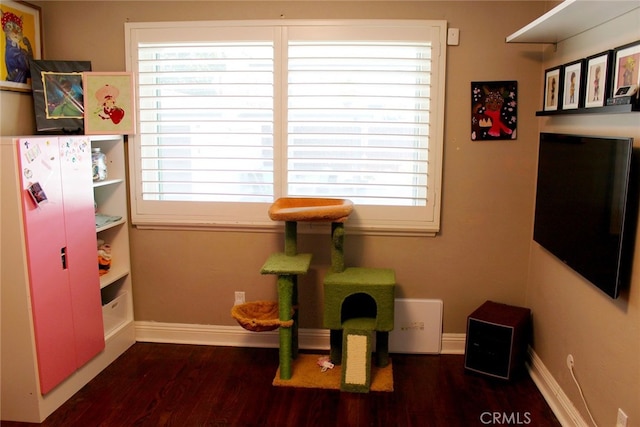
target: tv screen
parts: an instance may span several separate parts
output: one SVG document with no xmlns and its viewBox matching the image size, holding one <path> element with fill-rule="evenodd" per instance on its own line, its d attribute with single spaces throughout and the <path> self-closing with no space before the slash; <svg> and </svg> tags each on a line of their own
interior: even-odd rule
<svg viewBox="0 0 640 427">
<path fill-rule="evenodd" d="M 585 136 L 548 133 L 540 133 L 540 141 L 534 229 L 534 240 L 556 257 L 611 297 L 617 298 L 621 289 L 628 284 L 632 259 L 631 254 L 637 216 L 637 198 L 632 196 L 638 191 L 630 188 L 632 178 L 633 138 Z"/>
</svg>

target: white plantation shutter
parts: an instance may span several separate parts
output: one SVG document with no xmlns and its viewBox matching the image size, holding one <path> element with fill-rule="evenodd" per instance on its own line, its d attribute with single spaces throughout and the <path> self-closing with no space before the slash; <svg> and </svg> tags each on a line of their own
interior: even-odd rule
<svg viewBox="0 0 640 427">
<path fill-rule="evenodd" d="M 138 84 L 141 174 L 142 174 L 142 200 L 238 202 L 248 201 L 271 202 L 273 195 L 273 43 L 247 42 L 210 42 L 173 44 L 155 43 L 141 43 L 138 47 Z"/>
<path fill-rule="evenodd" d="M 357 208 L 349 227 L 373 230 L 430 233 L 438 231 L 444 97 L 444 51 L 440 46 L 447 24 L 441 21 L 337 21 L 245 22 L 127 24 L 128 67 L 136 76 L 139 116 L 139 134 L 131 139 L 132 220 L 138 225 L 205 225 L 274 226 L 265 213 L 272 201 L 281 196 L 328 197 L 350 198 Z"/>
<path fill-rule="evenodd" d="M 346 42 L 301 42 L 289 41 L 288 126 L 288 194 L 294 196 L 325 196 L 350 198 L 355 204 L 374 205 L 426 206 L 427 200 L 428 145 L 429 141 L 430 43 Z"/>
</svg>

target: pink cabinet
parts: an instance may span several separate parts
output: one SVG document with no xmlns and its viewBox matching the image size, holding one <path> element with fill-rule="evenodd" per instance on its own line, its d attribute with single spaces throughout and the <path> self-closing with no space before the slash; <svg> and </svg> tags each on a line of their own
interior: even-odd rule
<svg viewBox="0 0 640 427">
<path fill-rule="evenodd" d="M 60 137 L 33 137 L 17 139 L 17 160 L 31 304 L 40 392 L 44 395 L 105 348 L 96 247 L 92 175 L 91 170 L 91 145 L 88 137 L 80 136 Z"/>
<path fill-rule="evenodd" d="M 92 136 L 32 136 L 0 138 L 0 420 L 40 423 L 135 343 L 131 278 L 130 274 L 124 139 L 121 135 L 96 135 Z M 100 147 L 109 159 L 109 180 L 92 182 L 90 145 Z M 98 276 L 96 241 L 98 237 L 108 241 L 117 256 L 108 274 Z M 94 199 L 99 213 L 123 217 L 120 221 L 96 228 Z"/>
</svg>

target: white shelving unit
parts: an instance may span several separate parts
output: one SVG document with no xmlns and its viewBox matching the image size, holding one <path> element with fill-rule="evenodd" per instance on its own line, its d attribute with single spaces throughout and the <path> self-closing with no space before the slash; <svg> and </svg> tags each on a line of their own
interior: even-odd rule
<svg viewBox="0 0 640 427">
<path fill-rule="evenodd" d="M 559 5 L 521 29 L 506 37 L 506 43 L 542 43 L 555 44 L 588 30 L 640 7 L 640 2 L 625 0 L 566 0 Z"/>
<path fill-rule="evenodd" d="M 130 271 L 130 258 L 127 213 L 127 204 L 126 173 L 124 153 L 124 141 L 122 136 L 99 136 L 91 138 L 92 148 L 99 147 L 102 153 L 106 154 L 107 166 L 107 179 L 103 181 L 94 181 L 94 198 L 97 208 L 96 213 L 113 217 L 113 221 L 100 226 L 96 225 L 96 238 L 102 240 L 111 246 L 112 261 L 109 271 L 100 277 L 100 282 L 103 310 L 103 316 L 106 341 L 121 329 L 131 325 L 133 321 L 132 293 Z"/>
</svg>

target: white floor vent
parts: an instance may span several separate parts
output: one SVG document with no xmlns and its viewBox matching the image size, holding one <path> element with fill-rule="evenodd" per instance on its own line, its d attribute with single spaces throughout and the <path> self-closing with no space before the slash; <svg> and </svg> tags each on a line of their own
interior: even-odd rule
<svg viewBox="0 0 640 427">
<path fill-rule="evenodd" d="M 395 306 L 394 330 L 389 335 L 389 348 L 391 353 L 440 354 L 442 347 L 442 322 L 443 304 L 442 300 L 422 299 L 395 299 Z"/>
</svg>

